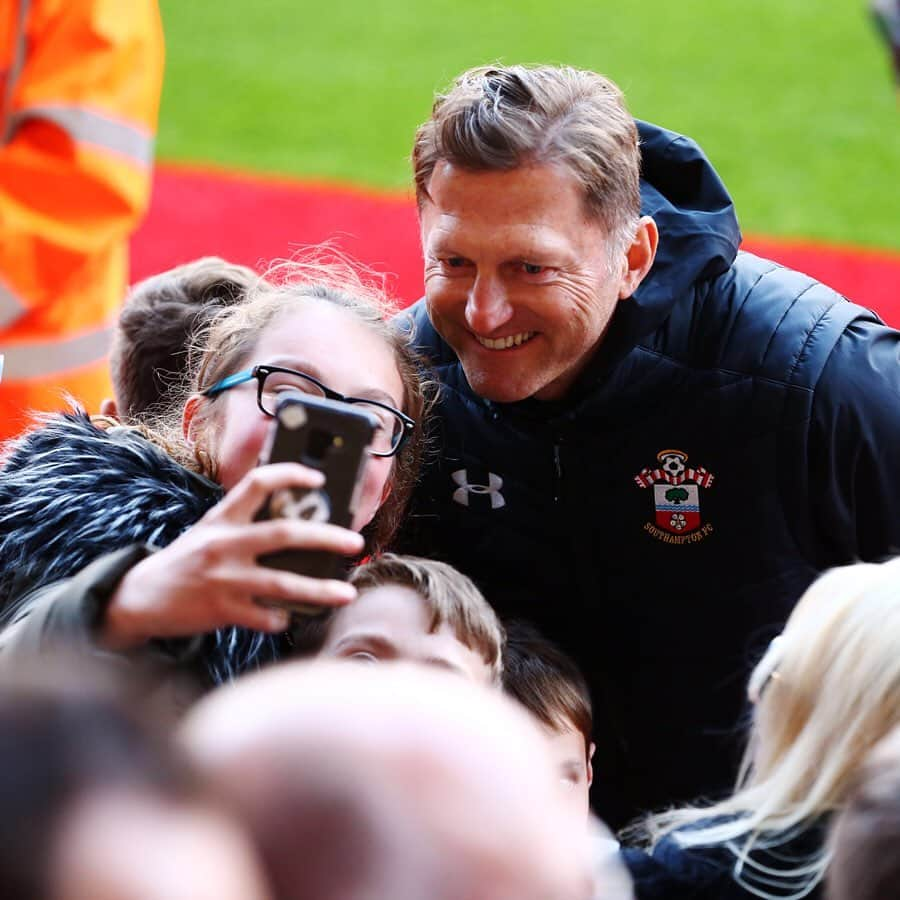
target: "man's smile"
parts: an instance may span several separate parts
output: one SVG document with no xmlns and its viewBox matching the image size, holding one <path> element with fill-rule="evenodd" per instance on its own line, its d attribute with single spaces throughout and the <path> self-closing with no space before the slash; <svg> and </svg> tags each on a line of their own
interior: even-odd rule
<svg viewBox="0 0 900 900">
<path fill-rule="evenodd" d="M 538 333 L 533 331 L 527 331 L 496 338 L 486 338 L 473 333 L 476 340 L 481 346 L 491 350 L 502 350 L 518 346 L 531 340 Z"/>
</svg>

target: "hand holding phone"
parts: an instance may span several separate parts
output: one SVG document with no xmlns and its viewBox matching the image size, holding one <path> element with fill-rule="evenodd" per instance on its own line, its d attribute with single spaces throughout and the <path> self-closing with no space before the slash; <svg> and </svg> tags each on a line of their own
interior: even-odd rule
<svg viewBox="0 0 900 900">
<path fill-rule="evenodd" d="M 330 523 L 349 528 L 353 521 L 367 458 L 365 453 L 378 426 L 377 420 L 369 413 L 346 404 L 297 392 L 286 394 L 279 402 L 262 463 L 298 462 L 321 471 L 325 477 L 325 485 L 318 489 L 285 488 L 270 496 L 257 515 L 259 520 L 283 517 Z M 289 549 L 259 557 L 260 564 L 319 578 L 346 578 L 347 559 L 324 551 Z M 318 614 L 324 611 L 320 607 L 290 606 L 297 612 Z M 259 602 L 269 603 L 264 597 Z M 271 601 L 283 606 L 282 601 Z"/>
</svg>

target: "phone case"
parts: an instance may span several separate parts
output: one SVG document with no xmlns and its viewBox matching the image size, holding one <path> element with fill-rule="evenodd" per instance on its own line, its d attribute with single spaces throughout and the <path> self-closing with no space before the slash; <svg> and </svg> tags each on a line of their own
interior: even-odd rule
<svg viewBox="0 0 900 900">
<path fill-rule="evenodd" d="M 268 519 L 286 516 L 326 522 L 348 527 L 352 524 L 362 475 L 366 460 L 365 451 L 372 439 L 377 422 L 371 414 L 344 403 L 300 394 L 289 394 L 279 402 L 263 462 L 298 462 L 323 472 L 326 484 L 320 489 L 289 489 L 272 494 L 257 515 L 256 519 Z M 286 550 L 260 556 L 259 563 L 318 578 L 345 578 L 348 566 L 347 558 L 323 551 Z M 263 603 L 271 602 L 307 613 L 322 613 L 322 607 L 303 607 L 261 599 Z"/>
</svg>

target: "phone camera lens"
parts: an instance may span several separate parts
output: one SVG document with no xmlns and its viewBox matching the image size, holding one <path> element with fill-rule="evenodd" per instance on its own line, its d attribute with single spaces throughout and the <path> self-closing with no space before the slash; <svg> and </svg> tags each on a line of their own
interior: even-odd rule
<svg viewBox="0 0 900 900">
<path fill-rule="evenodd" d="M 307 454 L 310 459 L 318 461 L 322 460 L 333 444 L 333 436 L 328 432 L 321 430 L 314 430 L 310 433 L 307 445 Z"/>
</svg>

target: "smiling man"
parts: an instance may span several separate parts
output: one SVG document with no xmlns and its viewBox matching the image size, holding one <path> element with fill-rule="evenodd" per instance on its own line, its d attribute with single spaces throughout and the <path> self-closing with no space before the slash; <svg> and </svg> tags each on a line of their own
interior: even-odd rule
<svg viewBox="0 0 900 900">
<path fill-rule="evenodd" d="M 432 441 L 440 450 L 420 484 L 400 547 L 405 552 L 441 556 L 472 577 L 501 614 L 526 617 L 574 657 L 587 675 L 595 705 L 595 806 L 615 828 L 641 811 L 721 790 L 731 779 L 746 671 L 820 569 L 859 558 L 875 559 L 900 546 L 900 478 L 890 449 L 900 445 L 898 335 L 871 314 L 808 277 L 739 251 L 740 233 L 730 197 L 700 148 L 686 137 L 632 119 L 616 86 L 598 74 L 571 68 L 510 66 L 475 69 L 460 76 L 416 135 L 413 162 L 425 263 L 426 298 L 413 309 L 416 337 L 443 382 Z"/>
<path fill-rule="evenodd" d="M 565 167 L 557 163 L 526 165 L 506 171 L 471 171 L 446 160 L 437 161 L 429 180 L 429 202 L 424 203 L 421 216 L 428 311 L 433 325 L 458 354 L 472 389 L 481 396 L 497 402 L 512 402 L 532 396 L 543 401 L 563 397 L 600 344 L 618 302 L 632 294 L 651 266 L 657 242 L 656 226 L 651 218 L 632 215 L 639 207 L 636 176 L 626 201 L 624 218 L 634 221 L 634 236 L 623 254 L 622 236 L 607 237 L 607 226 L 588 214 L 582 188 Z"/>
</svg>

